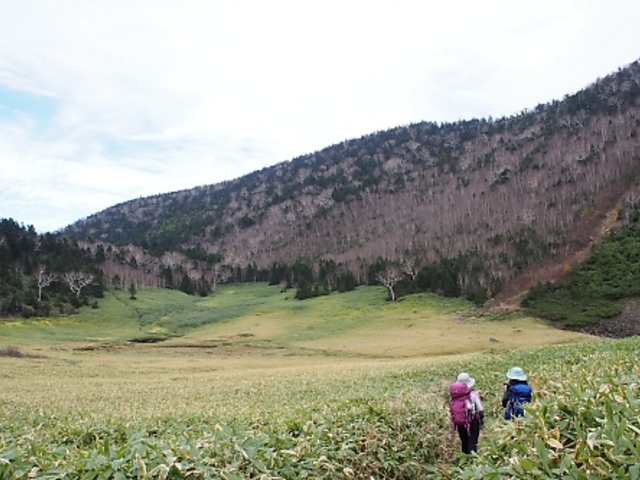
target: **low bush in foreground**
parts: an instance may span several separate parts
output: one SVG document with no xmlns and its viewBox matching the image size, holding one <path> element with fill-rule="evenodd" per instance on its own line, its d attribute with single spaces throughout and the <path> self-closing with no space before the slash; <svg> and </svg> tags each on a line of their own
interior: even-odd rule
<svg viewBox="0 0 640 480">
<path fill-rule="evenodd" d="M 134 478 L 184 479 L 189 478 L 259 479 L 296 478 L 405 478 L 503 478 L 542 479 L 640 478 L 637 460 L 640 456 L 640 367 L 634 362 L 640 339 L 631 339 L 520 351 L 510 355 L 489 355 L 462 362 L 432 364 L 411 362 L 349 370 L 277 372 L 248 379 L 232 378 L 207 384 L 204 376 L 193 379 L 188 376 L 118 383 L 117 378 L 78 378 L 86 388 L 72 399 L 58 395 L 55 379 L 40 379 L 35 386 L 49 385 L 50 403 L 36 393 L 33 399 L 2 395 L 0 450 L 0 479 L 46 478 L 69 479 Z M 446 386 L 462 368 L 473 373 L 487 406 L 487 424 L 481 435 L 479 455 L 464 458 L 458 453 L 458 441 L 450 431 L 446 402 Z M 499 401 L 505 371 L 516 363 L 529 372 L 536 394 L 524 420 L 502 422 Z M 22 362 L 35 360 L 7 359 L 3 362 Z"/>
<path fill-rule="evenodd" d="M 636 338 L 564 348 L 547 348 L 535 353 L 525 353 L 514 361 L 528 365 L 535 374 L 538 393 L 536 401 L 528 411 L 528 418 L 514 422 L 496 422 L 485 437 L 481 454 L 455 476 L 462 478 L 503 479 L 508 478 L 535 479 L 590 479 L 605 478 L 640 479 L 640 466 L 637 461 L 640 456 L 640 368 L 634 360 L 640 341 Z"/>
</svg>

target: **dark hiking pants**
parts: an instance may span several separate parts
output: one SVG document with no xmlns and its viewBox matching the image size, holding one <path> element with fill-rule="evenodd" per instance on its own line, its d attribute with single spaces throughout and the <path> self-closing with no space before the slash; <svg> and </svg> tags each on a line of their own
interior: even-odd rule
<svg viewBox="0 0 640 480">
<path fill-rule="evenodd" d="M 473 420 L 471 424 L 467 430 L 467 426 L 457 426 L 458 435 L 459 435 L 461 443 L 461 448 L 463 453 L 468 454 L 472 453 L 477 451 L 477 446 L 479 437 L 480 429 L 480 424 L 479 420 Z"/>
</svg>

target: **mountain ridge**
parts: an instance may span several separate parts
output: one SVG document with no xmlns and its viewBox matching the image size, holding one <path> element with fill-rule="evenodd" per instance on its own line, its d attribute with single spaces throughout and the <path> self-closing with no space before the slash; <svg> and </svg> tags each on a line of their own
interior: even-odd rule
<svg viewBox="0 0 640 480">
<path fill-rule="evenodd" d="M 613 226 L 624 223 L 624 208 L 635 206 L 640 168 L 638 129 L 640 125 L 640 64 L 636 61 L 574 94 L 500 120 L 475 119 L 443 124 L 425 122 L 397 127 L 333 145 L 226 182 L 123 202 L 69 226 L 61 232 L 77 240 L 109 243 L 126 250 L 124 264 L 133 259 L 157 277 L 165 267 L 182 269 L 191 277 L 214 281 L 215 268 L 267 268 L 275 263 L 293 264 L 301 260 L 317 266 L 323 262 L 333 262 L 363 280 L 377 258 L 400 263 L 411 261 L 420 266 L 450 258 L 458 262 L 457 280 L 463 293 L 467 287 L 497 293 L 501 299 L 515 296 L 515 290 L 500 290 L 550 261 L 555 265 L 577 261 L 598 234 L 600 224 L 610 217 Z"/>
</svg>

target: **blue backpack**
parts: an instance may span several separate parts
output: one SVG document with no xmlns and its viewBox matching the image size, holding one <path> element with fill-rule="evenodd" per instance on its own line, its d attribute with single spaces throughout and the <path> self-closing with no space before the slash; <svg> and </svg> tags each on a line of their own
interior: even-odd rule
<svg viewBox="0 0 640 480">
<path fill-rule="evenodd" d="M 517 383 L 509 387 L 509 398 L 506 409 L 504 413 L 504 417 L 507 421 L 515 417 L 523 417 L 525 414 L 523 407 L 524 404 L 531 402 L 532 396 L 532 389 L 527 383 Z"/>
</svg>

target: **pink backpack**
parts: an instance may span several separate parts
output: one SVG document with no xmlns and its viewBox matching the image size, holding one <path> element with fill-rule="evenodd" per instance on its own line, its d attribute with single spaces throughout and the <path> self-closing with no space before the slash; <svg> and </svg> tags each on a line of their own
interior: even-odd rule
<svg viewBox="0 0 640 480">
<path fill-rule="evenodd" d="M 455 382 L 450 385 L 450 391 L 451 399 L 449 403 L 449 406 L 452 422 L 454 426 L 464 426 L 469 427 L 472 420 L 473 405 L 471 399 L 471 390 L 465 383 L 459 382 Z"/>
</svg>

